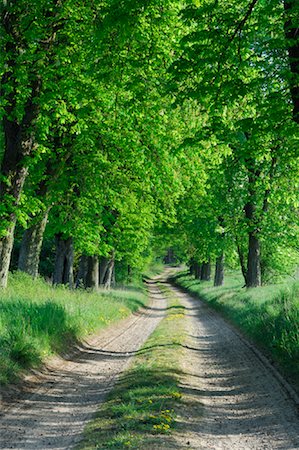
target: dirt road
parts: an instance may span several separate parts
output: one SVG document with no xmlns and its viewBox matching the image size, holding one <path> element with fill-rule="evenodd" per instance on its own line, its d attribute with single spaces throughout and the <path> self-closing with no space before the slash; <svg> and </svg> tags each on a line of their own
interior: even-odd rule
<svg viewBox="0 0 299 450">
<path fill-rule="evenodd" d="M 49 449 L 61 450 L 72 448 L 79 439 L 84 427 L 112 387 L 120 374 L 128 365 L 134 354 L 145 341 L 155 328 L 165 313 L 166 302 L 155 283 L 149 285 L 151 300 L 150 307 L 100 334 L 80 349 L 75 356 L 68 361 L 53 362 L 52 370 L 38 389 L 22 397 L 17 404 L 12 405 L 4 411 L 0 418 L 0 449 L 38 450 Z"/>
<path fill-rule="evenodd" d="M 176 435 L 176 448 L 226 450 L 270 450 L 274 449 L 289 450 L 299 449 L 299 421 L 295 405 L 273 373 L 268 368 L 221 317 L 199 301 L 172 287 L 173 292 L 180 298 L 181 302 L 186 308 L 186 322 L 187 346 L 184 359 L 182 387 L 186 402 L 179 419 L 180 423 L 179 431 Z"/>
<path fill-rule="evenodd" d="M 264 450 L 280 449 L 285 450 L 299 449 L 299 423 L 294 403 L 289 399 L 287 393 L 269 369 L 223 319 L 203 304 L 166 283 L 186 308 L 186 337 L 185 356 L 181 366 L 183 374 L 181 381 L 183 400 L 179 414 L 179 428 L 172 436 L 161 438 L 161 448 L 165 449 Z M 54 364 L 40 386 L 4 411 L 0 419 L 0 449 L 38 450 L 49 449 L 71 449 L 78 442 L 84 426 L 98 408 L 122 371 L 127 367 L 134 354 L 151 333 L 164 315 L 166 303 L 157 285 L 153 282 L 150 286 L 152 300 L 149 308 L 105 331 L 82 347 L 74 358 Z"/>
</svg>

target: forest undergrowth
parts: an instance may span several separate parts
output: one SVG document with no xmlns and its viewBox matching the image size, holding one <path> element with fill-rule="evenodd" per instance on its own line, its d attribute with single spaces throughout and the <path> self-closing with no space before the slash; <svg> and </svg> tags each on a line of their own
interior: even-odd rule
<svg viewBox="0 0 299 450">
<path fill-rule="evenodd" d="M 279 368 L 282 373 L 291 381 L 295 388 L 299 391 L 299 281 L 290 281 L 286 283 L 268 285 L 252 289 L 243 288 L 241 276 L 233 272 L 228 274 L 224 285 L 219 287 L 213 287 L 213 282 L 196 280 L 186 272 L 181 272 L 174 279 L 176 284 L 199 297 L 213 308 L 220 312 L 263 351 Z"/>
<path fill-rule="evenodd" d="M 54 354 L 66 352 L 69 347 L 80 339 L 103 328 L 116 321 L 125 317 L 147 303 L 147 297 L 144 289 L 141 284 L 121 289 L 102 290 L 95 292 L 78 289 L 72 290 L 62 286 L 53 287 L 41 279 L 34 280 L 29 276 L 23 273 L 16 273 L 11 276 L 8 289 L 0 291 L 0 385 L 15 382 L 23 372 L 31 368 L 36 368 L 40 366 L 45 358 Z"/>
</svg>

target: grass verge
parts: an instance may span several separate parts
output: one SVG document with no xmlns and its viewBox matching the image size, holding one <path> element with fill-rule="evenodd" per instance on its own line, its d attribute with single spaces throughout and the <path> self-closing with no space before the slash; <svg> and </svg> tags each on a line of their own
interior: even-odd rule
<svg viewBox="0 0 299 450">
<path fill-rule="evenodd" d="M 9 286 L 5 291 L 0 291 L 0 386 L 16 381 L 23 371 L 30 368 L 38 367 L 47 356 L 67 350 L 68 346 L 87 335 L 101 329 L 111 323 L 127 316 L 138 309 L 148 301 L 145 291 L 140 288 L 128 288 L 124 290 L 116 290 L 97 292 L 88 292 L 81 290 L 72 291 L 63 287 L 52 287 L 41 279 L 33 280 L 28 276 L 22 273 L 17 273 L 11 276 Z"/>
<path fill-rule="evenodd" d="M 176 424 L 176 407 L 180 401 L 182 395 L 179 386 L 178 352 L 182 351 L 184 309 L 167 289 L 166 294 L 169 299 L 166 317 L 161 322 L 142 348 L 137 352 L 132 366 L 123 375 L 97 414 L 96 418 L 86 427 L 84 440 L 75 448 L 82 450 L 131 448 L 129 449 L 153 449 L 161 443 L 161 438 L 167 439 L 166 435 L 170 435 Z"/>
<path fill-rule="evenodd" d="M 200 282 L 183 271 L 174 278 L 175 283 L 196 295 L 220 312 L 240 329 L 251 340 L 271 358 L 299 392 L 299 281 L 286 284 L 265 286 L 257 288 L 246 289 L 242 288 L 242 280 L 237 273 L 229 273 L 226 277 L 225 285 L 221 287 L 213 287 L 212 282 Z"/>
</svg>

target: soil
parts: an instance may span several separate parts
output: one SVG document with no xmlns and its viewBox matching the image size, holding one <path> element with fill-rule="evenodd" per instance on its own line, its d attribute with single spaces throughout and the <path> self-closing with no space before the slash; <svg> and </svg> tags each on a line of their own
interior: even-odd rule
<svg viewBox="0 0 299 450">
<path fill-rule="evenodd" d="M 177 431 L 168 439 L 161 436 L 161 448 L 232 450 L 268 450 L 272 449 L 291 450 L 299 449 L 299 422 L 295 403 L 281 382 L 251 347 L 218 315 L 201 302 L 167 284 L 186 308 L 186 342 L 181 368 L 182 372 L 181 383 L 183 398 L 179 411 Z M 3 403 L 0 421 L 0 449 L 38 450 L 49 449 L 72 449 L 80 439 L 84 427 L 112 388 L 123 370 L 127 368 L 134 355 L 164 316 L 167 302 L 154 281 L 149 284 L 151 299 L 149 307 L 103 332 L 86 342 L 67 360 L 53 359 L 42 376 L 33 378 L 30 389 L 8 405 Z"/>
<path fill-rule="evenodd" d="M 268 450 L 272 449 L 291 450 L 299 449 L 299 422 L 296 399 L 290 397 L 286 381 L 282 386 L 281 379 L 274 370 L 270 370 L 269 365 L 264 358 L 260 358 L 258 352 L 226 322 L 215 312 L 202 302 L 194 299 L 177 288 L 172 287 L 173 292 L 179 297 L 186 310 L 186 345 L 182 368 L 183 374 L 181 386 L 185 400 L 180 413 L 178 431 L 174 436 L 176 444 L 172 448 L 227 450 Z"/>
<path fill-rule="evenodd" d="M 38 450 L 49 449 L 61 450 L 73 448 L 80 439 L 84 427 L 98 408 L 114 385 L 121 373 L 128 367 L 135 353 L 151 334 L 165 314 L 167 302 L 154 282 L 149 282 L 148 286 L 150 294 L 150 303 L 148 307 L 113 326 L 84 343 L 67 359 L 55 358 L 48 362 L 46 371 L 38 376 L 30 376 L 26 384 L 29 388 L 18 396 L 18 401 L 14 400 L 8 405 L 6 401 L 2 402 L 0 422 L 0 449 Z"/>
</svg>

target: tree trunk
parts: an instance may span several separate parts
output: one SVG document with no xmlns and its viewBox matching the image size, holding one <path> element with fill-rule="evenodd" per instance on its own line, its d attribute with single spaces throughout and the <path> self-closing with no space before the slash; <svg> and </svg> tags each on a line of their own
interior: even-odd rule
<svg viewBox="0 0 299 450">
<path fill-rule="evenodd" d="M 244 209 L 249 229 L 248 232 L 248 247 L 247 264 L 246 283 L 246 287 L 256 287 L 261 285 L 260 251 L 260 244 L 259 240 L 260 224 L 256 216 L 256 204 L 257 202 L 256 183 L 260 175 L 260 170 L 255 167 L 255 161 L 249 158 L 247 159 L 247 169 L 249 173 L 248 180 L 248 187 L 249 197 Z"/>
<path fill-rule="evenodd" d="M 111 282 L 111 286 L 114 287 L 116 286 L 116 267 L 114 262 L 113 266 L 112 275 Z"/>
<path fill-rule="evenodd" d="M 49 209 L 46 210 L 40 220 L 33 225 L 24 232 L 22 240 L 21 245 L 18 263 L 18 270 L 25 272 L 32 276 L 35 279 L 38 275 L 38 270 L 43 239 L 49 213 Z"/>
<path fill-rule="evenodd" d="M 132 279 L 132 269 L 130 265 L 128 265 L 127 268 L 127 282 L 128 284 L 131 283 Z"/>
<path fill-rule="evenodd" d="M 222 254 L 216 258 L 215 274 L 214 279 L 214 286 L 222 286 L 224 283 L 224 254 L 222 251 Z"/>
<path fill-rule="evenodd" d="M 202 265 L 196 262 L 194 264 L 194 273 L 195 279 L 201 279 L 202 267 Z"/>
<path fill-rule="evenodd" d="M 194 275 L 195 277 L 196 265 L 196 260 L 192 257 L 189 262 L 189 271 L 190 275 Z"/>
<path fill-rule="evenodd" d="M 175 259 L 174 250 L 171 248 L 170 247 L 167 251 L 167 254 L 164 259 L 164 263 L 166 264 L 170 264 L 170 265 L 175 263 Z"/>
<path fill-rule="evenodd" d="M 6 236 L 0 240 L 0 288 L 6 288 L 8 279 L 9 268 L 13 246 L 14 238 L 14 232 L 16 221 L 14 221 L 8 230 Z"/>
<path fill-rule="evenodd" d="M 237 242 L 237 249 L 240 263 L 242 274 L 244 278 L 245 284 L 247 287 L 247 269 L 245 263 L 245 259 L 244 254 L 239 244 Z"/>
<path fill-rule="evenodd" d="M 103 286 L 106 274 L 108 267 L 109 262 L 109 258 L 103 257 L 100 258 L 99 271 L 99 282 L 100 286 Z"/>
<path fill-rule="evenodd" d="M 87 261 L 88 257 L 85 255 L 81 255 L 79 262 L 78 273 L 77 271 L 76 282 L 76 288 L 85 287 L 86 285 L 87 265 Z"/>
<path fill-rule="evenodd" d="M 62 284 L 68 285 L 71 289 L 73 286 L 73 266 L 74 254 L 72 238 L 63 239 L 60 234 L 55 235 L 56 245 L 56 254 L 54 271 L 53 278 L 53 285 Z"/>
<path fill-rule="evenodd" d="M 201 276 L 201 280 L 204 281 L 210 281 L 211 277 L 211 262 L 209 261 L 202 264 Z"/>
<path fill-rule="evenodd" d="M 260 243 L 257 232 L 249 232 L 249 245 L 247 265 L 247 280 L 246 287 L 256 287 L 261 285 L 261 278 L 260 255 Z"/>
<path fill-rule="evenodd" d="M 28 80 L 31 80 L 28 95 L 24 105 L 19 105 L 17 101 L 19 97 L 19 68 L 16 64 L 20 54 L 20 36 L 23 45 L 27 45 L 25 36 L 22 29 L 22 21 L 17 13 L 12 12 L 11 7 L 12 2 L 2 2 L 3 9 L 1 17 L 1 24 L 4 32 L 5 52 L 8 56 L 5 66 L 5 70 L 1 79 L 1 89 L 0 94 L 3 99 L 4 113 L 2 125 L 4 137 L 4 152 L 1 165 L 0 201 L 2 211 L 0 215 L 0 235 L 5 237 L 0 238 L 0 287 L 6 287 L 9 267 L 14 237 L 14 232 L 16 221 L 16 212 L 27 174 L 27 165 L 26 158 L 32 154 L 34 147 L 34 134 L 32 129 L 39 112 L 39 105 L 37 101 L 41 90 L 42 81 L 35 63 L 28 65 Z M 54 21 L 49 30 L 50 32 L 45 44 L 38 43 L 38 47 L 43 44 L 43 51 L 48 51 L 56 39 L 57 25 Z M 18 116 L 23 106 L 23 113 L 21 119 Z M 53 14 L 57 14 L 55 8 Z"/>
<path fill-rule="evenodd" d="M 299 43 L 298 12 L 296 12 L 296 4 L 297 0 L 284 0 L 284 8 L 287 15 L 287 19 L 284 26 L 285 30 L 285 36 L 287 40 L 288 53 L 289 57 L 289 63 L 292 76 L 290 83 L 290 91 L 293 104 L 293 117 L 295 122 L 299 124 L 299 84 L 298 80 L 299 72 Z"/>
<path fill-rule="evenodd" d="M 103 279 L 102 286 L 106 289 L 110 289 L 113 282 L 113 275 L 115 263 L 114 254 L 108 261 L 107 265 L 106 266 L 106 270 Z"/>
<path fill-rule="evenodd" d="M 41 86 L 41 79 L 34 74 L 32 78 L 31 88 L 31 92 L 25 105 L 22 120 L 16 120 L 16 99 L 18 95 L 17 90 L 18 84 L 16 78 L 16 58 L 19 53 L 14 35 L 17 20 L 15 16 L 8 13 L 2 16 L 2 24 L 7 35 L 5 50 L 9 57 L 6 63 L 6 70 L 2 77 L 1 82 L 2 86 L 10 85 L 10 89 L 1 89 L 1 95 L 3 98 L 4 110 L 5 114 L 3 118 L 2 123 L 4 138 L 4 152 L 1 164 L 0 199 L 2 210 L 0 217 L 1 238 L 0 241 L 0 287 L 6 287 L 7 283 L 9 267 L 14 238 L 14 233 L 16 222 L 16 209 L 19 204 L 20 198 L 28 171 L 26 166 L 25 157 L 32 153 L 34 146 L 34 141 L 32 132 L 28 132 L 34 121 L 37 116 L 39 107 L 35 100 L 39 94 Z"/>
<path fill-rule="evenodd" d="M 99 286 L 99 260 L 98 256 L 88 256 L 87 259 L 87 265 L 86 280 L 85 285 L 87 288 L 91 288 L 97 290 Z"/>
</svg>

